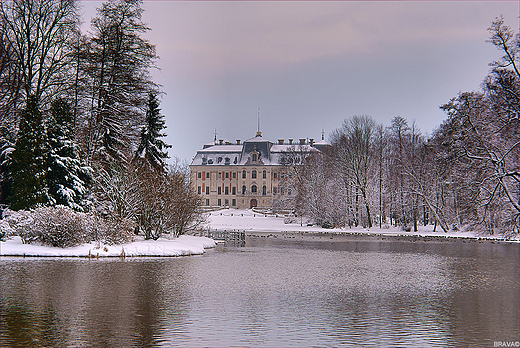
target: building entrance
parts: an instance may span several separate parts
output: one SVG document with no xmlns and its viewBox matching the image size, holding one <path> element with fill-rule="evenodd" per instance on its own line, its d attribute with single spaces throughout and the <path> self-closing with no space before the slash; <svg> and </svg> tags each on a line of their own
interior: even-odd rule
<svg viewBox="0 0 520 348">
<path fill-rule="evenodd" d="M 256 199 L 251 199 L 250 204 L 250 208 L 257 207 L 258 204 Z"/>
</svg>

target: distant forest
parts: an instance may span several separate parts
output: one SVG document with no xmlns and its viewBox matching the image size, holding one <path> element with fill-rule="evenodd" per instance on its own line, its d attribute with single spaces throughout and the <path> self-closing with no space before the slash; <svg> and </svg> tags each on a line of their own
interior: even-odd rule
<svg viewBox="0 0 520 348">
<path fill-rule="evenodd" d="M 383 226 L 389 223 L 416 231 L 419 224 L 432 224 L 443 231 L 469 229 L 488 234 L 500 233 L 506 236 L 518 234 L 520 225 L 520 68 L 519 63 L 520 37 L 504 24 L 503 17 L 498 17 L 489 28 L 490 42 L 501 51 L 502 57 L 490 64 L 491 70 L 483 80 L 480 91 L 460 93 L 441 107 L 448 117 L 430 136 L 426 136 L 412 123 L 401 117 L 395 117 L 388 127 L 376 123 L 370 116 L 362 115 L 349 118 L 331 134 L 331 147 L 328 151 L 313 154 L 302 161 L 303 156 L 296 151 L 287 153 L 283 163 L 292 169 L 284 184 L 295 196 L 279 196 L 276 206 L 288 208 L 295 207 L 298 214 L 308 216 L 324 226 Z"/>
</svg>

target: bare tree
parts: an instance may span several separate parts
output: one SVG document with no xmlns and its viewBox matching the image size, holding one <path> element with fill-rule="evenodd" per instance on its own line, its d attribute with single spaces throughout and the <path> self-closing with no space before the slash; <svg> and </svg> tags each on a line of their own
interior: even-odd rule
<svg viewBox="0 0 520 348">
<path fill-rule="evenodd" d="M 374 145 L 376 125 L 370 116 L 356 116 L 344 121 L 342 128 L 336 130 L 332 135 L 332 144 L 335 151 L 335 155 L 337 163 L 345 181 L 345 185 L 348 191 L 351 184 L 355 192 L 354 197 L 355 202 L 354 206 L 356 223 L 360 220 L 360 206 L 364 204 L 364 208 L 366 215 L 364 222 L 368 227 L 372 227 L 372 220 L 370 192 L 371 179 L 372 175 L 375 156 L 374 149 Z"/>
<path fill-rule="evenodd" d="M 69 80 L 72 72 L 70 48 L 71 39 L 77 36 L 79 19 L 77 13 L 77 3 L 71 0 L 53 1 L 36 0 L 32 1 L 20 1 L 0 2 L 0 11 L 2 32 L 1 37 L 2 54 L 1 58 L 2 70 L 2 93 L 1 98 L 3 106 L 11 106 L 16 108 L 20 101 L 25 101 L 28 96 L 34 96 L 44 111 L 54 98 L 70 88 Z"/>
<path fill-rule="evenodd" d="M 84 136 L 83 142 L 89 161 L 95 160 L 105 163 L 111 158 L 121 161 L 126 157 L 127 153 L 136 150 L 139 134 L 139 127 L 144 121 L 144 111 L 149 92 L 157 91 L 158 86 L 152 82 L 149 71 L 157 57 L 154 46 L 140 36 L 149 29 L 141 20 L 143 10 L 140 7 L 140 1 L 134 0 L 125 1 L 119 0 L 105 3 L 98 10 L 98 15 L 92 21 L 93 34 L 84 53 L 82 68 L 88 77 L 90 108 L 84 116 L 87 132 Z"/>
</svg>

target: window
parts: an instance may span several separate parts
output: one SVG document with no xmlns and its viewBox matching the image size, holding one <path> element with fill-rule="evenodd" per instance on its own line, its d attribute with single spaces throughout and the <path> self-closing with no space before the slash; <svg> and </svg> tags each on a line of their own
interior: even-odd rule
<svg viewBox="0 0 520 348">
<path fill-rule="evenodd" d="M 255 162 L 257 161 L 257 154 L 252 154 L 252 161 Z"/>
<path fill-rule="evenodd" d="M 206 189 L 206 195 L 209 195 L 209 186 L 207 186 Z"/>
<path fill-rule="evenodd" d="M 221 200 L 222 199 L 218 199 L 218 204 L 216 205 L 221 206 L 222 205 Z"/>
<path fill-rule="evenodd" d="M 242 194 L 243 196 L 246 192 L 246 186 L 244 186 L 246 185 L 242 186 Z"/>
<path fill-rule="evenodd" d="M 280 188 L 280 195 L 284 195 L 284 189 L 282 188 Z"/>
<path fill-rule="evenodd" d="M 201 193 L 201 186 L 198 186 L 197 189 L 198 194 L 200 195 Z"/>
<path fill-rule="evenodd" d="M 225 195 L 229 195 L 229 187 L 226 186 L 224 191 L 225 193 Z"/>
<path fill-rule="evenodd" d="M 246 177 L 246 170 L 243 170 L 242 174 L 242 178 L 245 179 Z"/>
<path fill-rule="evenodd" d="M 292 193 L 291 188 L 288 188 L 287 193 L 289 195 L 293 194 Z"/>
<path fill-rule="evenodd" d="M 264 195 L 264 197 L 267 193 L 265 184 L 262 188 L 262 195 Z"/>
<path fill-rule="evenodd" d="M 225 206 L 229 206 L 229 200 L 227 199 L 225 199 Z"/>
<path fill-rule="evenodd" d="M 252 172 L 252 178 L 255 179 L 257 178 L 257 172 L 258 171 L 254 170 Z"/>
<path fill-rule="evenodd" d="M 228 179 L 229 179 L 229 172 L 226 172 L 225 174 L 225 178 Z"/>
<path fill-rule="evenodd" d="M 217 189 L 218 196 L 219 195 L 221 195 L 222 191 L 220 185 Z"/>
<path fill-rule="evenodd" d="M 220 172 L 218 172 L 218 178 L 221 179 L 222 177 L 222 173 Z"/>
<path fill-rule="evenodd" d="M 232 206 L 236 206 L 236 199 L 232 199 Z"/>
<path fill-rule="evenodd" d="M 252 185 L 251 188 L 251 192 L 253 193 L 257 193 L 257 186 L 256 185 Z"/>
<path fill-rule="evenodd" d="M 209 199 L 206 199 L 206 206 L 207 206 L 211 205 L 209 203 Z"/>
<path fill-rule="evenodd" d="M 202 172 L 198 172 L 198 177 L 200 180 L 202 173 Z"/>
<path fill-rule="evenodd" d="M 274 173 L 273 174 L 274 179 L 277 179 L 277 173 L 276 172 Z"/>
<path fill-rule="evenodd" d="M 236 187 L 232 187 L 232 195 L 236 195 Z"/>
<path fill-rule="evenodd" d="M 209 179 L 210 177 L 210 173 L 208 172 L 206 172 L 206 178 Z"/>
<path fill-rule="evenodd" d="M 275 187 L 273 187 L 273 195 L 276 195 L 277 193 L 277 188 Z"/>
<path fill-rule="evenodd" d="M 234 172 L 232 174 L 232 178 L 235 179 L 236 179 L 237 176 L 235 175 L 238 173 Z"/>
<path fill-rule="evenodd" d="M 267 179 L 266 178 L 267 173 L 266 170 L 263 170 L 263 171 L 262 175 L 263 179 Z"/>
</svg>

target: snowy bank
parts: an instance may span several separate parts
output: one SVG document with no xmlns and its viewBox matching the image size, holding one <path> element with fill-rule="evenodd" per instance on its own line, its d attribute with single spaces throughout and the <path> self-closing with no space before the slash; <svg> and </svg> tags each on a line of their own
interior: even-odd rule
<svg viewBox="0 0 520 348">
<path fill-rule="evenodd" d="M 4 242 L 0 242 L 0 256 L 29 256 L 52 257 L 105 257 L 158 256 L 178 256 L 199 255 L 204 253 L 204 249 L 215 247 L 216 242 L 209 238 L 184 235 L 174 239 L 159 238 L 158 240 L 142 240 L 119 245 L 109 245 L 94 242 L 67 248 L 60 248 L 27 244 L 22 244 L 21 237 L 14 237 Z"/>
<path fill-rule="evenodd" d="M 418 226 L 419 231 L 415 232 L 413 231 L 407 232 L 397 227 L 385 226 L 381 229 L 377 226 L 369 229 L 361 227 L 326 229 L 319 226 L 308 226 L 306 219 L 297 217 L 286 217 L 282 215 L 265 214 L 249 210 L 225 209 L 208 213 L 208 223 L 211 230 L 228 231 L 263 232 L 298 232 L 352 234 L 375 234 L 389 236 L 420 236 L 424 237 L 429 236 L 461 238 L 478 238 L 500 240 L 505 239 L 500 235 L 481 235 L 472 231 L 449 231 L 446 233 L 438 226 L 435 232 L 433 231 L 434 225 L 422 226 Z M 507 241 L 516 242 L 520 242 L 518 235 L 515 239 Z"/>
</svg>

